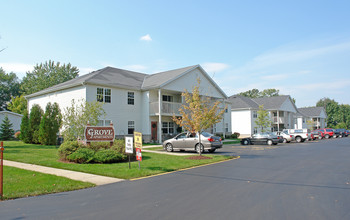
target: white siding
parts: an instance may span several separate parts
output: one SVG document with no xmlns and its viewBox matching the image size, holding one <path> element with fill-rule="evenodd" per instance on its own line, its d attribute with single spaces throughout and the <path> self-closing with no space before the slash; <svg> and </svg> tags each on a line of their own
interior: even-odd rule
<svg viewBox="0 0 350 220">
<path fill-rule="evenodd" d="M 20 114 L 15 114 L 11 112 L 0 112 L 0 125 L 2 124 L 4 119 L 6 116 L 7 115 L 9 120 L 12 125 L 12 128 L 15 132 L 16 131 L 20 130 L 21 121 L 23 116 L 18 115 Z"/>
<path fill-rule="evenodd" d="M 106 113 L 105 117 L 99 118 L 102 120 L 112 120 L 115 130 L 116 135 L 128 135 L 128 121 L 134 121 L 135 125 L 135 131 L 142 132 L 143 127 L 143 123 L 141 115 L 142 115 L 142 95 L 141 91 L 114 88 L 99 86 L 87 85 L 87 101 L 97 101 L 97 88 L 107 88 L 111 89 L 111 103 L 104 103 L 103 108 Z M 134 105 L 128 105 L 128 92 L 134 92 Z"/>
<path fill-rule="evenodd" d="M 71 106 L 71 101 L 74 99 L 76 102 L 82 99 L 86 99 L 86 87 L 84 86 L 80 86 L 72 88 L 71 88 L 64 90 L 42 95 L 36 97 L 28 98 L 28 111 L 30 111 L 33 105 L 37 104 L 41 107 L 44 112 L 46 107 L 46 106 L 49 102 L 53 103 L 57 102 L 58 103 L 61 110 L 61 113 L 64 114 L 64 109 Z"/>
<path fill-rule="evenodd" d="M 166 85 L 161 89 L 164 89 L 173 91 L 184 92 L 185 89 L 189 90 L 187 91 L 192 91 L 193 87 L 197 84 L 197 80 L 198 76 L 201 80 L 201 83 L 200 94 L 203 95 L 219 98 L 224 98 L 224 97 L 220 92 L 204 75 L 199 69 L 194 69 L 194 70 L 186 74 Z"/>
</svg>

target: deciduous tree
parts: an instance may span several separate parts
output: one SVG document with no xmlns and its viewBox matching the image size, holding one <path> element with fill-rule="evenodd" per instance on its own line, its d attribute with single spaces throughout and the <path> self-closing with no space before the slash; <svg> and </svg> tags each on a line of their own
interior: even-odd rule
<svg viewBox="0 0 350 220">
<path fill-rule="evenodd" d="M 264 106 L 260 104 L 259 109 L 257 112 L 257 117 L 255 121 L 255 123 L 257 126 L 257 128 L 261 128 L 261 132 L 264 132 L 266 128 L 270 127 L 271 126 L 271 122 L 268 111 L 264 110 Z"/>
<path fill-rule="evenodd" d="M 27 109 L 27 101 L 23 95 L 15 97 L 13 97 L 12 95 L 11 100 L 7 107 L 10 111 L 23 115 L 24 113 Z"/>
<path fill-rule="evenodd" d="M 7 74 L 0 66 L 0 111 L 2 110 L 6 110 L 7 104 L 11 99 L 11 96 L 17 96 L 20 94 L 19 87 L 20 89 L 20 84 L 18 79 L 15 73 L 12 72 Z"/>
<path fill-rule="evenodd" d="M 88 102 L 84 100 L 79 100 L 77 104 L 73 98 L 71 106 L 64 109 L 63 119 L 62 123 L 63 127 L 63 131 L 62 133 L 65 141 L 73 140 L 77 140 L 77 138 L 84 139 L 84 129 L 88 122 L 91 125 L 97 125 L 98 121 L 101 116 L 105 115 L 105 111 L 103 109 L 103 103 L 95 101 L 91 102 Z"/>
<path fill-rule="evenodd" d="M 193 87 L 192 93 L 190 93 L 186 90 L 181 94 L 185 99 L 185 103 L 181 106 L 179 110 L 181 117 L 173 116 L 173 121 L 178 125 L 184 129 L 192 133 L 199 133 L 199 141 L 200 145 L 198 147 L 198 151 L 201 156 L 201 142 L 200 135 L 204 130 L 221 121 L 226 108 L 219 110 L 220 101 L 216 101 L 215 103 L 212 103 L 209 97 L 200 96 L 199 90 L 200 86 L 200 80 L 198 77 L 197 81 L 197 85 Z"/>
<path fill-rule="evenodd" d="M 22 91 L 27 95 L 31 94 L 64 82 L 72 79 L 78 77 L 79 70 L 75 67 L 73 67 L 70 63 L 61 65 L 60 61 L 56 63 L 55 62 L 50 60 L 50 61 L 44 63 L 38 64 L 34 66 L 34 70 L 31 72 L 27 72 L 25 77 L 23 78 L 21 86 Z"/>
</svg>

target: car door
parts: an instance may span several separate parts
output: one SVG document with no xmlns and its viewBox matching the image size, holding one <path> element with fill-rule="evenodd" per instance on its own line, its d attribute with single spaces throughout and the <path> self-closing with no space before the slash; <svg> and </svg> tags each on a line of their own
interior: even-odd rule
<svg viewBox="0 0 350 220">
<path fill-rule="evenodd" d="M 186 145 L 185 143 L 186 148 L 191 150 L 194 149 L 195 149 L 195 145 L 198 143 L 199 139 L 197 134 L 195 133 L 191 133 L 187 136 L 186 141 Z"/>
<path fill-rule="evenodd" d="M 178 135 L 173 142 L 173 146 L 174 148 L 185 149 L 186 147 L 186 145 L 187 133 L 182 133 Z"/>
</svg>

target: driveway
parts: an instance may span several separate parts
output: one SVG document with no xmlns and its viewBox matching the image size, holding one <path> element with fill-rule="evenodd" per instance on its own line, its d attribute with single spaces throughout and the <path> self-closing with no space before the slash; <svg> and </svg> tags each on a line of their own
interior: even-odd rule
<svg viewBox="0 0 350 220">
<path fill-rule="evenodd" d="M 350 219 L 350 159 L 350 138 L 344 138 L 294 144 L 286 144 L 274 146 L 226 146 L 217 153 L 241 155 L 240 159 L 154 177 L 133 181 L 127 181 L 76 191 L 1 202 L 0 207 L 1 219 L 126 219 L 130 220 L 179 219 L 247 219 L 251 220 L 258 219 L 318 219 Z"/>
</svg>

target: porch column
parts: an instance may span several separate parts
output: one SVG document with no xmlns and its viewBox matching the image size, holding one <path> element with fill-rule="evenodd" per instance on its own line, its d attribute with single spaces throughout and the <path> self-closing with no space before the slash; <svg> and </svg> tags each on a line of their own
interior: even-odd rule
<svg viewBox="0 0 350 220">
<path fill-rule="evenodd" d="M 223 119 L 223 134 L 224 140 L 226 135 L 225 124 L 225 113 L 224 111 L 223 117 L 222 121 Z M 225 105 L 224 100 L 223 98 L 222 105 L 223 103 L 223 108 L 225 108 Z"/>
<path fill-rule="evenodd" d="M 159 89 L 158 92 L 158 101 L 159 107 L 158 105 L 159 111 L 159 118 L 158 133 L 158 138 L 160 145 L 162 142 L 162 98 L 161 89 Z"/>
<path fill-rule="evenodd" d="M 280 127 L 279 118 L 280 120 L 279 115 L 279 110 L 277 110 L 277 130 L 279 133 Z"/>
</svg>

